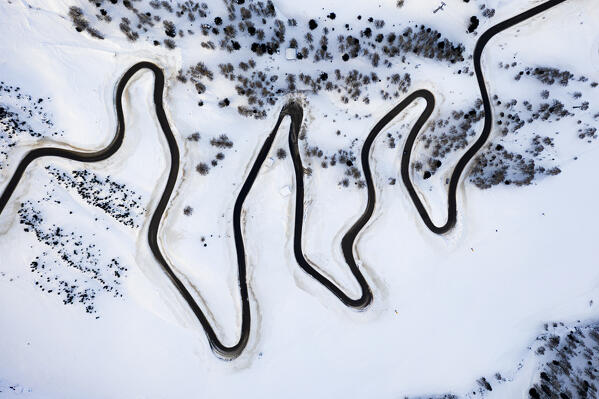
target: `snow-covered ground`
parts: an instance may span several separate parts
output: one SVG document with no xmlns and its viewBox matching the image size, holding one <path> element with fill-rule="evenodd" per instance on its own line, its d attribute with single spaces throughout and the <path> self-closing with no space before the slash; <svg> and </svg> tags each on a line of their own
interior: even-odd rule
<svg viewBox="0 0 599 399">
<path fill-rule="evenodd" d="M 599 316 L 599 252 L 594 235 L 599 219 L 593 202 L 599 192 L 596 128 L 599 118 L 599 57 L 598 4 L 591 0 L 570 0 L 495 37 L 484 50 L 483 67 L 496 121 L 485 154 L 488 164 L 473 160 L 458 189 L 458 226 L 445 236 L 434 235 L 425 227 L 400 179 L 400 159 L 405 139 L 425 105 L 419 100 L 396 118 L 376 140 L 371 156 L 377 199 L 375 214 L 357 240 L 355 253 L 375 298 L 366 311 L 352 311 L 298 267 L 293 255 L 294 175 L 287 142 L 289 121 L 285 121 L 244 207 L 244 232 L 252 315 L 249 345 L 239 358 L 226 362 L 213 355 L 200 324 L 158 265 L 148 247 L 148 224 L 165 184 L 169 166 L 168 148 L 154 112 L 152 72 L 139 72 L 126 89 L 124 100 L 126 135 L 121 149 L 106 161 L 86 164 L 49 157 L 32 163 L 0 218 L 0 397 L 62 398 L 303 397 L 456 397 L 527 398 L 555 355 L 553 349 L 539 355 L 538 348 L 553 333 L 565 342 L 571 329 L 582 328 L 596 368 L 599 342 L 590 334 Z M 341 1 L 274 1 L 275 15 L 245 18 L 265 28 L 267 40 L 277 17 L 287 28 L 287 37 L 273 54 L 258 55 L 250 49 L 255 36 L 240 31 L 233 38 L 242 48 L 230 52 L 218 43 L 229 20 L 226 2 L 182 2 L 54 0 L 2 0 L 0 6 L 0 82 L 12 91 L 0 90 L 0 107 L 16 114 L 0 114 L 0 191 L 28 149 L 52 146 L 95 152 L 109 143 L 116 129 L 114 90 L 122 74 L 137 61 L 152 61 L 165 70 L 165 107 L 181 153 L 180 175 L 158 237 L 165 257 L 198 300 L 225 345 L 237 342 L 241 320 L 232 219 L 234 201 L 262 144 L 289 98 L 304 103 L 302 158 L 307 168 L 303 247 L 307 258 L 354 298 L 360 291 L 343 259 L 340 240 L 367 203 L 359 157 L 363 141 L 376 122 L 411 91 L 424 88 L 434 92 L 437 104 L 431 120 L 448 120 L 437 128 L 427 125 L 414 149 L 412 179 L 435 222 L 440 225 L 447 216 L 447 181 L 457 161 L 482 130 L 482 118 L 477 118 L 462 132 L 460 124 L 480 96 L 470 56 L 479 35 L 494 24 L 542 2 L 533 0 L 453 1 L 434 13 L 441 1 Z M 422 25 L 440 32 L 464 57 L 431 59 L 412 52 L 386 57 L 382 48 L 391 33 Z M 234 87 L 243 81 L 218 67 L 231 62 L 237 75 L 255 83 L 265 74 L 262 106 Z M 291 36 L 309 48 L 306 32 L 314 34 L 315 49 L 301 61 L 285 59 Z M 341 34 L 360 38 L 362 50 L 345 62 L 336 38 Z M 330 59 L 313 59 L 326 26 Z M 237 106 L 257 106 L 264 117 L 243 116 Z M 146 11 L 162 19 L 137 28 Z M 191 8 L 195 19 L 175 15 L 182 5 Z M 165 36 L 169 19 L 184 33 Z M 247 0 L 232 8 L 238 25 L 240 8 L 258 3 Z M 561 73 L 553 85 L 541 79 L 552 74 L 552 67 Z M 71 7 L 77 7 L 89 24 L 78 23 Z M 354 70 L 363 75 L 357 85 L 346 77 Z M 317 81 L 321 88 L 302 82 L 301 72 Z M 478 29 L 468 34 L 471 15 L 479 19 Z M 201 62 L 212 74 L 189 72 Z M 580 370 L 580 376 L 598 388 L 598 382 Z M 373 65 L 372 53 L 381 53 L 380 64 Z M 15 129 L 15 115 L 28 124 Z M 256 61 L 246 72 L 240 62 Z M 526 123 L 514 131 L 516 116 Z M 289 86 L 288 75 L 294 74 L 296 87 Z M 325 81 L 335 82 L 336 89 L 327 90 Z M 212 39 L 215 49 L 199 45 Z M 374 37 L 384 34 L 380 48 Z M 591 387 L 586 398 L 598 397 Z M 164 40 L 177 41 L 171 50 Z M 567 397 L 585 397 L 575 391 Z"/>
</svg>

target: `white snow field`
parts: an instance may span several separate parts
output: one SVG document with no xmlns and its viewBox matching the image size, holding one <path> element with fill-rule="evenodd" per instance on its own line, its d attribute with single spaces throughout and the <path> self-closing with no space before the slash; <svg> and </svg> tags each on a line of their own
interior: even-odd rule
<svg viewBox="0 0 599 399">
<path fill-rule="evenodd" d="M 126 134 L 121 148 L 105 161 L 85 163 L 49 156 L 32 162 L 0 216 L 0 398 L 560 398 L 599 398 L 599 248 L 597 244 L 599 148 L 596 131 L 599 120 L 599 3 L 592 0 L 568 0 L 494 37 L 485 48 L 481 64 L 494 111 L 489 143 L 466 169 L 457 189 L 458 224 L 447 234 L 437 235 L 428 230 L 401 180 L 400 166 L 405 139 L 426 105 L 420 99 L 395 118 L 378 136 L 369 157 L 377 196 L 374 215 L 356 241 L 354 253 L 373 294 L 373 302 L 364 311 L 349 308 L 297 265 L 293 250 L 296 179 L 288 146 L 289 117 L 284 121 L 244 205 L 242 219 L 251 309 L 250 342 L 238 358 L 225 361 L 213 353 L 200 323 L 147 246 L 150 220 L 164 189 L 170 166 L 169 150 L 153 106 L 154 75 L 148 70 L 138 72 L 125 89 L 123 100 Z M 180 151 L 179 175 L 159 230 L 159 247 L 225 345 L 234 345 L 240 337 L 241 309 L 233 220 L 233 205 L 262 145 L 288 100 L 300 101 L 304 111 L 300 147 L 305 173 L 304 256 L 353 299 L 361 289 L 344 261 L 340 239 L 362 213 L 368 199 L 359 155 L 365 138 L 378 121 L 413 90 L 428 89 L 435 95 L 436 108 L 414 147 L 410 172 L 413 182 L 433 221 L 440 226 L 447 218 L 447 183 L 457 162 L 482 131 L 484 119 L 472 56 L 477 39 L 491 26 L 544 2 L 535 0 L 446 1 L 428 0 L 378 0 L 280 1 L 220 0 L 190 1 L 109 0 L 0 0 L 0 195 L 27 151 L 50 146 L 92 152 L 108 146 L 116 131 L 115 92 L 121 76 L 137 62 L 151 61 L 165 73 L 164 107 Z M 406 29 L 435 34 L 434 57 L 422 55 L 417 48 L 392 50 Z M 287 29 L 271 53 L 251 44 L 270 40 L 278 19 Z M 548 371 L 552 359 L 571 359 L 570 379 Z M 574 330 L 578 336 L 574 349 L 560 351 Z M 472 15 L 480 24 L 468 33 Z"/>
</svg>

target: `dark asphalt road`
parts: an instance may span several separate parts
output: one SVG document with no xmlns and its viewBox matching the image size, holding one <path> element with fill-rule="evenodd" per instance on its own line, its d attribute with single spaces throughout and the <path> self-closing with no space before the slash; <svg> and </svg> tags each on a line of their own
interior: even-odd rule
<svg viewBox="0 0 599 399">
<path fill-rule="evenodd" d="M 433 94 L 425 89 L 413 92 L 381 119 L 370 132 L 362 148 L 361 159 L 368 190 L 368 200 L 364 212 L 344 236 L 341 245 L 346 262 L 361 288 L 362 293 L 359 298 L 352 299 L 331 281 L 322 275 L 305 259 L 301 245 L 304 213 L 304 199 L 303 168 L 297 142 L 304 112 L 299 104 L 292 102 L 283 108 L 274 128 L 265 141 L 238 195 L 233 212 L 234 235 L 238 266 L 238 280 L 242 306 L 240 336 L 238 342 L 232 346 L 225 346 L 218 337 L 200 306 L 165 259 L 158 244 L 158 232 L 161 221 L 177 181 L 179 166 L 179 151 L 163 107 L 164 74 L 158 66 L 149 62 L 141 62 L 130 68 L 118 83 L 115 100 L 117 127 L 115 137 L 107 147 L 97 152 L 82 152 L 56 148 L 40 148 L 29 151 L 20 162 L 0 197 L 0 214 L 2 213 L 29 164 L 40 157 L 59 157 L 82 162 L 97 162 L 107 159 L 119 149 L 123 141 L 125 130 L 122 102 L 123 91 L 134 74 L 143 69 L 149 69 L 154 73 L 155 81 L 153 96 L 157 115 L 161 128 L 168 143 L 170 154 L 170 171 L 163 193 L 150 221 L 148 232 L 148 242 L 152 252 L 166 274 L 193 311 L 203 328 L 214 353 L 225 359 L 233 359 L 241 354 L 249 339 L 251 319 L 246 270 L 246 258 L 241 223 L 241 216 L 243 205 L 270 150 L 283 118 L 287 116 L 291 118 L 289 142 L 296 178 L 296 196 L 294 238 L 294 253 L 299 266 L 349 307 L 363 310 L 373 299 L 372 293 L 354 258 L 353 247 L 357 236 L 372 216 L 376 200 L 375 191 L 369 160 L 372 144 L 379 133 L 401 112 L 414 101 L 422 97 L 426 102 L 426 107 L 411 130 L 404 148 L 401 163 L 401 176 L 413 202 L 427 227 L 436 234 L 446 233 L 454 227 L 457 219 L 456 191 L 461 176 L 467 165 L 488 140 L 492 126 L 492 110 L 481 67 L 481 56 L 485 46 L 493 36 L 566 0 L 550 0 L 492 27 L 481 35 L 474 50 L 474 67 L 484 106 L 485 117 L 483 131 L 477 140 L 458 161 L 451 176 L 448 192 L 448 218 L 443 226 L 435 226 L 410 181 L 410 155 L 417 136 L 433 111 L 435 102 Z"/>
</svg>

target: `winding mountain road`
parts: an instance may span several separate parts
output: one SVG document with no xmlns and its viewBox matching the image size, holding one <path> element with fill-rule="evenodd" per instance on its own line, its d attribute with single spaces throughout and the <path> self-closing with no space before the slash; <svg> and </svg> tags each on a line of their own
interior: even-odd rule
<svg viewBox="0 0 599 399">
<path fill-rule="evenodd" d="M 140 70 L 147 69 L 153 72 L 155 79 L 153 95 L 157 117 L 170 151 L 170 170 L 164 190 L 151 218 L 148 230 L 148 242 L 152 252 L 164 271 L 196 316 L 203 328 L 213 351 L 223 359 L 233 359 L 239 356 L 247 344 L 250 333 L 251 318 L 246 269 L 246 258 L 241 222 L 243 205 L 270 151 L 282 121 L 287 115 L 291 118 L 289 145 L 294 167 L 296 188 L 294 238 L 294 255 L 300 267 L 349 307 L 363 310 L 371 303 L 373 296 L 368 284 L 356 262 L 353 250 L 357 236 L 371 218 L 375 207 L 375 189 L 369 160 L 373 142 L 381 131 L 401 112 L 418 99 L 425 99 L 426 105 L 406 140 L 401 161 L 401 174 L 403 182 L 416 208 L 425 224 L 433 233 L 444 234 L 455 226 L 457 218 L 457 207 L 456 192 L 461 176 L 467 165 L 488 140 L 492 126 L 492 110 L 481 67 L 481 56 L 484 48 L 491 38 L 503 31 L 567 0 L 550 0 L 494 26 L 482 34 L 476 44 L 473 56 L 475 71 L 484 106 L 484 127 L 479 137 L 460 159 L 452 172 L 448 192 L 448 211 L 446 223 L 439 227 L 433 223 L 410 179 L 410 157 L 416 138 L 434 110 L 435 102 L 433 94 L 427 90 L 418 90 L 409 95 L 381 119 L 370 132 L 361 151 L 361 160 L 367 186 L 368 200 L 363 213 L 344 236 L 341 243 L 345 261 L 361 287 L 361 297 L 351 298 L 340 288 L 318 271 L 316 266 L 306 260 L 302 247 L 302 239 L 304 212 L 304 171 L 298 145 L 298 137 L 303 117 L 303 108 L 293 101 L 282 108 L 275 126 L 264 142 L 245 180 L 235 203 L 233 213 L 234 236 L 238 267 L 238 279 L 241 301 L 241 325 L 239 339 L 234 346 L 225 346 L 217 335 L 205 313 L 165 259 L 158 244 L 159 227 L 177 181 L 179 169 L 180 156 L 176 140 L 169 125 L 163 105 L 163 96 L 165 80 L 162 70 L 155 64 L 148 62 L 140 62 L 129 69 L 118 83 L 115 101 L 117 120 L 116 134 L 108 146 L 97 152 L 73 151 L 61 148 L 39 148 L 29 151 L 20 162 L 0 197 L 0 215 L 5 208 L 27 168 L 34 160 L 44 157 L 59 157 L 81 162 L 99 162 L 112 156 L 121 146 L 124 138 L 125 128 L 122 104 L 122 95 L 130 79 Z"/>
</svg>

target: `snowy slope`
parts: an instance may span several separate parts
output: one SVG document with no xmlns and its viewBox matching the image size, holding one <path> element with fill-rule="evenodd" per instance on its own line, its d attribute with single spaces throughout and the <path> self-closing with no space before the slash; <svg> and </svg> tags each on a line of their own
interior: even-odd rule
<svg viewBox="0 0 599 399">
<path fill-rule="evenodd" d="M 458 226 L 447 235 L 435 235 L 425 227 L 400 178 L 401 152 L 410 129 L 424 108 L 423 100 L 412 105 L 383 130 L 370 153 L 377 198 L 374 216 L 358 237 L 355 253 L 375 298 L 365 311 L 350 310 L 299 267 L 292 253 L 296 183 L 287 143 L 288 119 L 282 123 L 271 151 L 244 206 L 243 224 L 252 315 L 249 345 L 238 359 L 227 362 L 214 355 L 197 320 L 147 248 L 148 225 L 169 174 L 169 152 L 155 115 L 152 97 L 154 79 L 150 71 L 139 72 L 127 87 L 124 99 L 126 138 L 116 155 L 100 163 L 79 163 L 53 157 L 32 163 L 0 218 L 0 397 L 64 398 L 269 397 L 426 397 L 449 394 L 461 397 L 526 398 L 552 355 L 537 356 L 537 344 L 548 332 L 544 323 L 563 322 L 554 333 L 566 336 L 571 327 L 593 325 L 599 316 L 599 252 L 593 232 L 599 219 L 592 203 L 599 190 L 594 174 L 599 165 L 597 137 L 592 131 L 599 119 L 599 40 L 594 24 L 599 8 L 592 0 L 570 0 L 498 36 L 484 49 L 483 68 L 496 122 L 517 114 L 527 123 L 506 135 L 496 123 L 484 155 L 534 161 L 533 171 L 506 161 L 505 176 L 491 184 L 499 166 L 490 163 L 476 173 L 474 160 L 458 187 Z M 464 137 L 448 133 L 456 120 L 451 113 L 474 110 L 480 94 L 470 57 L 478 37 L 491 26 L 541 2 L 502 0 L 451 2 L 435 13 L 440 1 L 409 1 L 401 8 L 393 1 L 274 2 L 276 16 L 249 19 L 268 31 L 277 17 L 287 25 L 287 38 L 278 51 L 260 56 L 250 49 L 255 37 L 238 31 L 239 50 L 230 52 L 218 44 L 228 19 L 225 1 L 206 2 L 205 17 L 176 16 L 177 6 L 195 2 L 169 2 L 175 11 L 143 1 L 131 1 L 132 7 L 162 19 L 136 29 L 137 16 L 121 2 L 7 0 L 0 3 L 0 80 L 32 96 L 31 100 L 0 91 L 0 106 L 10 107 L 40 135 L 19 132 L 13 144 L 0 140 L 6 158 L 0 158 L 0 191 L 27 150 L 49 146 L 94 151 L 107 145 L 115 133 L 114 88 L 124 72 L 136 62 L 150 60 L 166 72 L 165 108 L 181 154 L 179 178 L 160 229 L 159 242 L 164 255 L 207 314 L 219 337 L 228 345 L 238 340 L 241 315 L 232 219 L 234 203 L 256 155 L 286 102 L 294 98 L 304 105 L 302 161 L 312 172 L 303 179 L 306 188 L 303 245 L 306 257 L 353 298 L 360 291 L 343 258 L 340 240 L 367 204 L 359 153 L 369 130 L 407 94 L 421 88 L 435 94 L 436 108 L 430 120 L 449 120 L 441 129 L 426 125 L 412 155 L 411 177 L 434 221 L 440 225 L 447 216 L 447 179 L 456 163 L 483 128 L 482 118 L 472 123 Z M 381 47 L 369 47 L 382 55 L 377 67 L 364 52 L 343 62 L 336 35 L 355 35 L 366 49 L 378 33 L 403 32 L 422 24 L 463 48 L 464 61 L 431 59 L 414 54 L 384 58 Z M 218 65 L 233 63 L 236 76 L 275 75 L 273 105 L 265 101 L 263 118 L 245 117 L 237 109 L 250 101 Z M 291 36 L 307 47 L 306 33 L 313 32 L 316 44 L 327 26 L 330 59 L 315 61 L 318 44 L 306 60 L 285 60 Z M 567 85 L 543 83 L 533 69 L 540 67 L 572 72 Z M 300 72 L 317 79 L 324 71 L 340 90 L 317 89 L 301 82 Z M 163 20 L 173 20 L 184 34 L 175 34 L 176 48 L 168 49 Z M 569 115 L 532 116 L 556 99 Z M 354 69 L 366 76 L 376 72 L 381 81 L 354 84 L 346 78 Z M 91 27 L 78 32 L 69 9 L 78 6 Z M 454 146 L 443 155 L 432 153 L 445 132 Z M 26 112 L 41 105 L 51 128 Z M 122 30 L 123 17 L 140 36 L 132 42 Z M 200 61 L 212 72 L 212 79 L 192 71 Z M 466 33 L 471 15 L 481 20 L 476 32 Z M 391 76 L 411 75 L 405 91 Z M 251 59 L 257 64 L 246 72 L 238 65 Z M 374 32 L 372 40 L 360 35 L 368 26 Z M 105 9 L 112 22 L 95 17 Z M 478 381 L 483 376 L 492 386 L 492 392 Z M 210 40 L 217 46 L 212 50 L 199 44 Z M 193 78 L 207 86 L 200 94 Z M 386 21 L 380 29 L 367 19 Z M 201 34 L 201 24 L 211 25 L 207 35 Z M 297 76 L 294 90 L 286 78 Z M 494 15 L 483 16 L 483 3 Z M 32 214 L 44 217 L 32 224 Z"/>
</svg>

